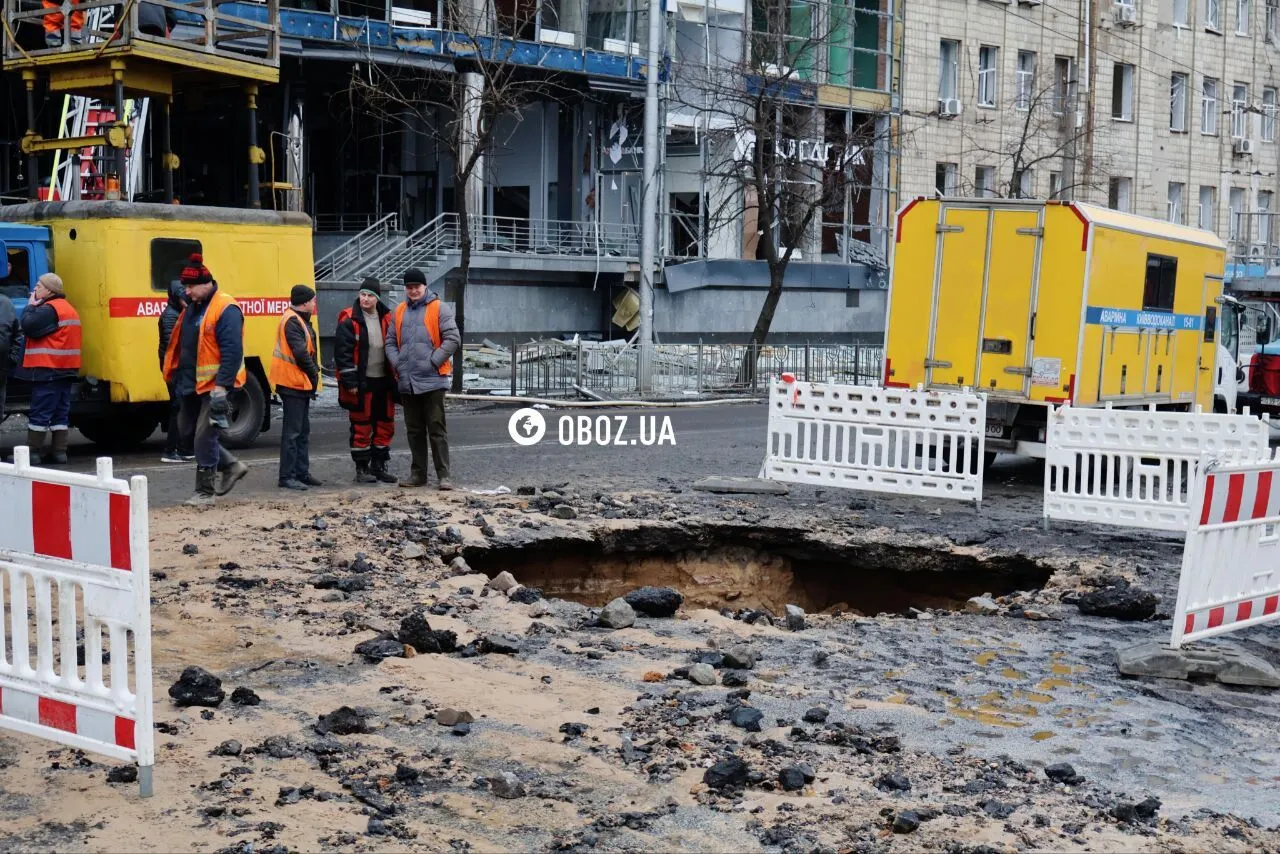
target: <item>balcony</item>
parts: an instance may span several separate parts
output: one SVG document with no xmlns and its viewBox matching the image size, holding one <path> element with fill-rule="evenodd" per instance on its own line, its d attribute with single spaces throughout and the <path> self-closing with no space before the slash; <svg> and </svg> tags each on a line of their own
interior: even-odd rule
<svg viewBox="0 0 1280 854">
<path fill-rule="evenodd" d="M 249 82 L 272 83 L 279 81 L 279 0 L 253 4 L 254 16 L 241 15 L 241 4 L 220 3 L 215 0 L 153 0 L 124 4 L 124 18 L 119 18 L 121 4 L 107 0 L 64 0 L 60 10 L 42 7 L 40 0 L 4 0 L 4 16 L 9 31 L 17 38 L 5 38 L 3 60 L 5 70 L 48 69 L 60 89 L 110 88 L 112 62 L 126 60 L 127 86 L 130 90 L 159 95 L 172 92 L 172 72 L 204 78 L 237 77 Z M 53 16 L 61 16 L 60 29 L 46 31 L 45 23 L 58 24 Z"/>
</svg>

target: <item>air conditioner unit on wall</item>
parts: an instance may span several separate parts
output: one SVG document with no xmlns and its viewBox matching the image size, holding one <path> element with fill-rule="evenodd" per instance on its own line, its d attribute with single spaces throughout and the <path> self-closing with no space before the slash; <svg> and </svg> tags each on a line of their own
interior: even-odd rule
<svg viewBox="0 0 1280 854">
<path fill-rule="evenodd" d="M 1130 5 L 1116 5 L 1114 8 L 1114 20 L 1117 26 L 1133 26 L 1137 19 L 1136 6 Z"/>
<path fill-rule="evenodd" d="M 939 99 L 939 115 L 943 117 L 950 117 L 959 116 L 962 111 L 962 105 L 960 100 L 956 98 L 951 98 L 947 99 Z"/>
<path fill-rule="evenodd" d="M 1235 154 L 1241 156 L 1251 156 L 1255 153 L 1253 140 L 1244 138 L 1234 140 L 1233 150 Z"/>
</svg>

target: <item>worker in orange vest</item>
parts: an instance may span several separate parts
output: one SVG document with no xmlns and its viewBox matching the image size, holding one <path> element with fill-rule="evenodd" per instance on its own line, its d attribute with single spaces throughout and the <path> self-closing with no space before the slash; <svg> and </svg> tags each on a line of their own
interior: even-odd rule
<svg viewBox="0 0 1280 854">
<path fill-rule="evenodd" d="M 44 15 L 42 20 L 45 33 L 46 44 L 49 48 L 59 47 L 63 44 L 65 16 L 61 10 L 63 4 L 58 0 L 41 0 L 42 8 L 58 10 Z M 81 44 L 82 36 L 85 20 L 85 13 L 77 9 L 71 12 L 70 21 L 70 36 L 72 44 Z M 69 0 L 74 8 L 79 5 L 78 0 Z"/>
<path fill-rule="evenodd" d="M 227 428 L 230 411 L 228 393 L 243 386 L 247 380 L 243 351 L 243 313 L 234 298 L 222 291 L 198 253 L 191 255 L 180 276 L 188 301 L 176 321 L 164 359 L 164 379 L 180 397 L 180 428 L 187 446 L 196 449 L 196 493 L 186 503 L 193 506 L 213 505 L 215 495 L 226 495 L 248 472 L 248 468 L 221 445 L 218 430 Z"/>
<path fill-rule="evenodd" d="M 32 395 L 28 418 L 28 442 L 33 462 L 40 464 L 66 464 L 72 386 L 81 368 L 81 321 L 75 309 L 65 298 L 63 280 L 53 272 L 39 276 L 31 301 L 23 311 L 20 325 L 26 340 L 19 376 L 32 382 Z M 51 437 L 50 455 L 42 454 L 46 435 Z"/>
<path fill-rule="evenodd" d="M 443 305 L 437 294 L 427 292 L 425 274 L 415 268 L 404 272 L 406 300 L 396 307 L 386 340 L 386 356 L 396 375 L 404 416 L 407 438 L 411 452 L 411 470 L 409 479 L 398 482 L 401 487 L 424 487 L 428 481 L 427 471 L 428 443 L 434 462 L 440 490 L 451 490 L 448 440 L 444 405 L 452 371 L 451 359 L 461 347 L 461 338 L 452 310 Z"/>
<path fill-rule="evenodd" d="M 320 371 L 316 361 L 317 341 L 311 322 L 317 308 L 316 292 L 306 285 L 297 284 L 291 290 L 291 307 L 285 310 L 279 325 L 269 375 L 283 404 L 283 422 L 277 485 L 284 489 L 303 490 L 323 484 L 310 473 L 309 450 L 309 406 L 320 390 Z"/>
</svg>

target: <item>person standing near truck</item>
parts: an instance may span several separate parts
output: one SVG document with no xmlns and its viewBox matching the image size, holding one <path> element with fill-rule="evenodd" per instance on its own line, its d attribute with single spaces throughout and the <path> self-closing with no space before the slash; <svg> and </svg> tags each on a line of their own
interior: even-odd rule
<svg viewBox="0 0 1280 854">
<path fill-rule="evenodd" d="M 243 314 L 235 299 L 221 290 L 198 253 L 191 255 L 179 278 L 189 301 L 179 315 L 165 355 L 164 374 L 166 383 L 173 383 L 180 398 L 180 428 L 185 441 L 193 441 L 197 462 L 195 494 L 185 503 L 194 506 L 208 506 L 214 503 L 215 495 L 226 495 L 249 469 L 221 445 L 217 428 L 227 428 L 229 412 L 228 391 L 245 385 L 247 374 L 243 354 Z"/>
<path fill-rule="evenodd" d="M 28 420 L 28 443 L 33 464 L 67 464 L 67 449 L 72 387 L 81 367 L 81 325 L 79 315 L 65 297 L 63 280 L 55 273 L 44 273 L 37 281 L 31 301 L 23 312 L 20 326 L 26 341 L 18 376 L 31 382 L 32 394 Z M 50 452 L 46 455 L 43 451 L 46 436 L 50 436 Z"/>
<path fill-rule="evenodd" d="M 17 315 L 11 300 L 0 292 L 0 424 L 5 420 L 5 406 L 8 377 L 19 362 L 18 348 L 20 347 L 21 331 Z"/>
<path fill-rule="evenodd" d="M 381 300 L 381 287 L 375 278 L 367 278 L 362 284 L 355 303 L 339 313 L 335 335 L 334 354 L 339 384 L 339 404 L 349 415 L 351 456 L 356 466 L 356 483 L 395 483 L 398 479 L 388 471 L 391 443 L 394 437 L 395 423 L 396 384 L 388 365 L 385 344 L 392 313 Z"/>
<path fill-rule="evenodd" d="M 170 402 L 166 446 L 160 462 L 171 463 L 181 463 L 195 460 L 194 451 L 181 432 L 179 423 L 180 405 L 180 397 L 176 392 L 174 382 L 167 383 Z M 163 372 L 165 355 L 173 332 L 179 316 L 188 303 L 182 284 L 178 281 L 173 281 L 170 286 L 168 302 L 159 319 L 159 344 L 158 357 L 161 371 Z"/>
<path fill-rule="evenodd" d="M 399 481 L 400 487 L 419 488 L 427 485 L 428 445 L 435 465 L 439 490 L 451 490 L 448 440 L 445 415 L 445 397 L 450 384 L 452 356 L 461 348 L 461 337 L 452 311 L 444 306 L 438 295 L 427 291 L 424 272 L 415 268 L 404 272 L 405 302 L 398 304 L 388 329 L 386 348 L 388 360 L 397 376 L 411 458 L 410 478 Z"/>
<path fill-rule="evenodd" d="M 285 310 L 281 319 L 271 363 L 269 377 L 283 403 L 283 420 L 278 473 L 278 484 L 281 489 L 304 490 L 323 484 L 310 473 L 309 448 L 309 405 L 320 389 L 320 371 L 316 361 L 317 343 L 311 320 L 317 308 L 316 292 L 306 285 L 297 284 L 291 290 L 291 307 Z"/>
</svg>

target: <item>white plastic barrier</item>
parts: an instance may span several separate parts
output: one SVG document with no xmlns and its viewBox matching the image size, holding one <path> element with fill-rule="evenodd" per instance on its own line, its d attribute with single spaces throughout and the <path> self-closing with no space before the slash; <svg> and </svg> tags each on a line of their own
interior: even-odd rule
<svg viewBox="0 0 1280 854">
<path fill-rule="evenodd" d="M 142 796 L 151 796 L 154 759 L 152 694 L 147 483 L 143 476 L 127 482 L 113 477 L 110 458 L 99 458 L 96 477 L 30 467 L 28 447 L 17 447 L 13 464 L 0 464 L 0 502 L 5 518 L 0 527 L 0 615 L 8 612 L 0 658 L 0 728 L 137 763 Z"/>
<path fill-rule="evenodd" d="M 966 500 L 981 503 L 982 493 L 986 398 L 977 394 L 799 382 L 785 374 L 770 387 L 767 452 L 760 476 L 771 480 L 899 494 Z"/>
<path fill-rule="evenodd" d="M 1044 487 L 1044 519 L 1068 520 L 1181 532 L 1187 529 L 1192 486 L 1201 460 L 1207 458 L 1242 460 L 1264 459 L 1268 456 L 1269 422 L 1253 416 L 1105 408 L 1101 409 L 1064 407 L 1049 410 Z"/>
<path fill-rule="evenodd" d="M 1171 647 L 1178 648 L 1182 643 L 1280 620 L 1280 460 L 1271 459 L 1261 462 L 1209 463 L 1195 485 L 1193 506 L 1199 510 L 1188 526 L 1171 641 Z"/>
</svg>

